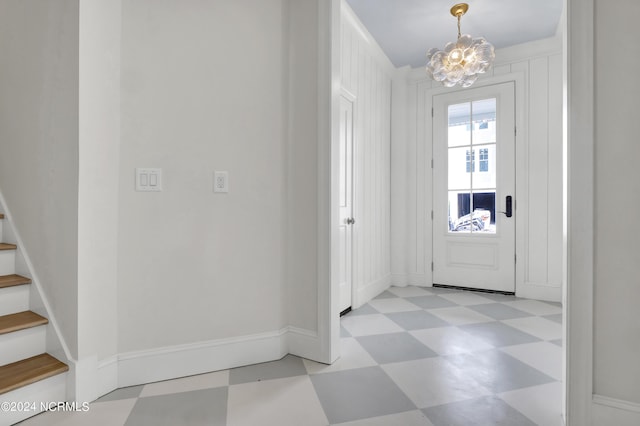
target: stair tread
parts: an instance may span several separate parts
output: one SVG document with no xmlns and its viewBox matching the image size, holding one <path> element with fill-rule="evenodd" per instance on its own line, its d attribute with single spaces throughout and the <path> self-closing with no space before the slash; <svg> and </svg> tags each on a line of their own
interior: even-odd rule
<svg viewBox="0 0 640 426">
<path fill-rule="evenodd" d="M 5 250 L 14 250 L 18 247 L 16 245 L 12 244 L 4 243 L 0 243 L 0 251 Z"/>
<path fill-rule="evenodd" d="M 37 314 L 31 311 L 22 312 L 0 316 L 0 335 L 18 331 L 46 324 L 48 323 L 48 319 Z"/>
<path fill-rule="evenodd" d="M 4 214 L 0 213 L 0 220 L 3 219 L 4 219 Z"/>
<path fill-rule="evenodd" d="M 14 274 L 9 274 L 11 275 L 0 276 L 0 288 L 10 287 L 15 286 L 30 284 L 32 279 L 20 275 Z"/>
<path fill-rule="evenodd" d="M 6 365 L 0 367 L 0 395 L 34 383 L 56 375 L 68 371 L 68 366 L 55 358 L 48 354 L 44 353 L 39 355 Z"/>
</svg>

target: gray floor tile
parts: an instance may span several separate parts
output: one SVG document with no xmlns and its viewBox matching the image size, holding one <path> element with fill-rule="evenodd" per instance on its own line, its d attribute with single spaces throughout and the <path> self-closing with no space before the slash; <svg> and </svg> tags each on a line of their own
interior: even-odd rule
<svg viewBox="0 0 640 426">
<path fill-rule="evenodd" d="M 498 350 L 490 350 L 482 352 L 458 354 L 443 357 L 449 362 L 453 364 L 480 384 L 495 393 L 504 392 L 512 390 L 554 382 L 555 380 L 530 366 Z"/>
<path fill-rule="evenodd" d="M 288 355 L 280 360 L 264 363 L 231 369 L 229 373 L 229 384 L 231 385 L 271 379 L 275 379 L 303 375 L 307 374 L 304 364 L 301 358 L 292 355 Z"/>
<path fill-rule="evenodd" d="M 124 426 L 173 426 L 177 425 L 190 426 L 224 426 L 226 422 L 228 391 L 227 387 L 209 389 L 173 394 L 141 398 L 137 401 Z"/>
<path fill-rule="evenodd" d="M 313 384 L 329 422 L 333 424 L 409 411 L 417 408 L 380 367 L 370 367 L 322 374 L 310 376 Z"/>
<path fill-rule="evenodd" d="M 388 291 L 384 291 L 384 292 L 375 297 L 374 299 L 375 299 L 393 298 L 398 297 L 398 296 Z"/>
<path fill-rule="evenodd" d="M 426 288 L 430 293 L 437 294 L 458 293 L 462 291 L 462 290 L 455 289 L 451 288 L 433 287 L 428 287 Z"/>
<path fill-rule="evenodd" d="M 492 425 L 501 426 L 535 426 L 535 423 L 513 408 L 505 402 L 497 397 L 493 396 L 485 396 L 479 398 L 432 407 L 422 410 L 427 416 L 434 426 L 473 426 L 471 425 L 484 426 Z"/>
<path fill-rule="evenodd" d="M 429 309 L 451 307 L 458 306 L 458 305 L 448 300 L 436 295 L 431 296 L 426 296 L 410 297 L 405 299 L 408 301 L 424 309 Z"/>
<path fill-rule="evenodd" d="M 138 397 L 142 391 L 145 385 L 140 385 L 138 386 L 134 386 L 117 389 L 102 397 L 96 400 L 95 402 L 101 402 L 118 400 L 134 398 Z"/>
<path fill-rule="evenodd" d="M 522 311 L 501 303 L 491 303 L 487 304 L 484 304 L 467 306 L 468 308 L 476 311 L 484 315 L 488 316 L 497 320 L 502 320 L 527 317 L 532 316 L 532 314 Z"/>
<path fill-rule="evenodd" d="M 480 292 L 477 293 L 486 298 L 493 300 L 497 302 L 506 302 L 520 300 L 520 298 L 518 298 L 513 295 L 506 295 L 498 293 Z"/>
<path fill-rule="evenodd" d="M 391 319 L 406 330 L 414 330 L 448 326 L 449 324 L 445 321 L 423 310 L 418 311 L 400 312 L 385 314 Z"/>
<path fill-rule="evenodd" d="M 500 322 L 488 322 L 484 323 L 472 324 L 458 326 L 458 327 L 474 336 L 484 340 L 496 347 L 509 346 L 540 341 L 541 339 L 519 330 Z"/>
<path fill-rule="evenodd" d="M 344 316 L 368 315 L 371 314 L 375 314 L 380 313 L 374 308 L 368 304 L 364 304 L 364 305 L 357 309 L 353 310 Z"/>
<path fill-rule="evenodd" d="M 561 314 L 555 314 L 551 315 L 544 315 L 543 318 L 545 318 L 555 322 L 558 323 L 562 324 L 563 320 L 563 315 Z"/>
<path fill-rule="evenodd" d="M 561 347 L 563 346 L 563 340 L 561 339 L 555 339 L 557 340 L 548 341 L 551 343 Z"/>
<path fill-rule="evenodd" d="M 352 337 L 350 333 L 342 326 L 340 328 L 340 336 L 341 338 L 345 338 Z"/>
<path fill-rule="evenodd" d="M 437 353 L 427 347 L 413 336 L 408 333 L 394 333 L 357 337 L 357 340 L 372 357 L 375 361 L 381 364 L 413 360 L 438 356 Z"/>
</svg>

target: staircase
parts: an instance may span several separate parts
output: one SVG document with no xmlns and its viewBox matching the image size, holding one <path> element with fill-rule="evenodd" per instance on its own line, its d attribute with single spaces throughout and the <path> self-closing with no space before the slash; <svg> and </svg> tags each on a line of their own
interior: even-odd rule
<svg viewBox="0 0 640 426">
<path fill-rule="evenodd" d="M 48 319 L 29 310 L 30 278 L 15 274 L 17 245 L 0 242 L 0 426 L 10 425 L 32 416 L 43 410 L 47 403 L 66 401 L 66 373 L 68 366 L 46 353 L 46 331 Z M 0 212 L 0 241 L 3 241 L 3 224 L 5 217 Z"/>
</svg>

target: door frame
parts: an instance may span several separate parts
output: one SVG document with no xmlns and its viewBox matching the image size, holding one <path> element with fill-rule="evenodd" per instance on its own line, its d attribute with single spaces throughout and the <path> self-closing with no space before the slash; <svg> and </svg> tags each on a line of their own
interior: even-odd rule
<svg viewBox="0 0 640 426">
<path fill-rule="evenodd" d="M 517 203 L 513 206 L 519 211 L 515 231 L 515 251 L 517 258 L 524 259 L 524 237 L 526 219 L 521 213 L 527 211 L 526 198 L 526 185 L 528 173 L 526 158 L 524 151 L 528 145 L 528 131 L 526 118 L 528 113 L 528 99 L 525 87 L 525 73 L 521 71 L 515 71 L 508 74 L 494 76 L 478 80 L 473 88 L 485 87 L 503 83 L 514 82 L 515 124 L 518 130 L 515 141 L 515 178 L 516 182 L 515 189 Z M 417 85 L 419 95 L 417 109 L 418 117 L 423 117 L 418 123 L 418 141 L 423 141 L 424 149 L 423 153 L 418 152 L 418 157 L 424 158 L 423 162 L 425 171 L 423 180 L 424 184 L 423 190 L 426 192 L 424 209 L 425 213 L 423 242 L 433 242 L 432 220 L 430 213 L 434 207 L 434 189 L 433 170 L 431 166 L 433 158 L 433 121 L 432 112 L 434 96 L 464 90 L 441 87 L 431 87 L 431 81 Z M 517 296 L 519 284 L 524 282 L 524 262 L 515 264 L 515 291 Z M 424 251 L 424 265 L 430 265 L 433 261 L 433 244 L 425 244 Z M 432 286 L 433 280 L 433 273 L 430 267 L 425 267 L 425 286 Z"/>
<path fill-rule="evenodd" d="M 435 98 L 440 96 L 455 95 L 463 96 L 466 100 L 461 102 L 467 102 L 471 99 L 464 95 L 472 91 L 479 91 L 479 89 L 489 89 L 494 88 L 492 93 L 496 94 L 496 99 L 500 98 L 502 92 L 505 88 L 504 85 L 510 85 L 509 92 L 513 89 L 513 105 L 515 109 L 513 112 L 513 123 L 514 127 L 518 127 L 516 120 L 516 114 L 518 110 L 516 103 L 515 80 L 499 83 L 476 85 L 469 89 L 453 88 L 445 92 L 431 95 L 432 108 L 431 117 L 431 154 L 433 158 L 436 150 L 447 152 L 447 148 L 439 145 L 442 142 L 436 142 L 434 134 L 436 128 L 435 118 L 436 112 L 433 103 Z M 519 219 L 515 211 L 518 197 L 518 190 L 517 185 L 519 181 L 517 174 L 516 162 L 518 153 L 517 135 L 514 135 L 513 144 L 513 170 L 514 184 L 512 189 L 506 190 L 497 186 L 496 196 L 495 215 L 498 216 L 498 210 L 502 208 L 502 199 L 507 194 L 513 196 L 514 204 L 513 208 L 514 212 L 513 217 L 509 220 L 513 220 L 513 252 L 509 251 L 509 255 L 506 261 L 511 262 L 512 257 L 516 252 L 517 235 L 516 232 Z M 435 162 L 431 161 L 431 181 L 432 179 L 431 194 L 432 213 L 430 217 L 431 233 L 433 237 L 431 240 L 432 244 L 432 257 L 431 262 L 432 268 L 432 275 L 435 275 L 435 265 L 436 241 L 443 235 L 435 235 L 435 220 L 438 215 L 434 207 L 436 201 L 436 197 L 442 196 L 442 187 L 436 188 L 435 182 L 437 169 L 444 174 L 444 178 L 446 182 L 447 171 L 443 172 L 441 167 L 433 167 Z M 516 265 L 513 264 L 513 274 L 509 280 L 513 280 L 513 290 L 515 293 L 516 273 Z M 502 121 L 503 115 L 499 110 L 495 110 Z M 486 243 L 492 240 L 484 236 L 479 238 L 483 238 Z M 507 132 L 513 131 L 512 129 L 508 129 L 500 128 Z M 432 276 L 431 284 L 436 284 Z M 463 286 L 466 287 L 473 287 L 473 285 Z M 442 226 L 443 222 L 437 225 Z M 446 129 L 444 129 L 444 134 L 446 134 Z M 496 88 L 498 85 L 503 87 Z M 496 185 L 500 182 L 499 178 Z M 452 236 L 450 233 L 447 238 Z M 496 224 L 499 219 L 496 218 Z M 507 238 L 502 235 L 501 238 Z M 507 142 L 511 142 L 509 138 Z M 444 158 L 439 159 L 444 161 Z M 452 239 L 459 237 L 453 237 Z M 479 242 L 480 240 L 474 240 Z"/>
</svg>

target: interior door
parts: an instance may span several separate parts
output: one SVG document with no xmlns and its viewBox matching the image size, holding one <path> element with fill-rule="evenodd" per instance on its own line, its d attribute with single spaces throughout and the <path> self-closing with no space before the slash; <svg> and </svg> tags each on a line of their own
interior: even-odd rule
<svg viewBox="0 0 640 426">
<path fill-rule="evenodd" d="M 514 82 L 500 84 L 433 96 L 433 195 L 433 282 L 439 284 L 511 292 L 515 290 L 515 117 Z"/>
<path fill-rule="evenodd" d="M 353 102 L 341 96 L 340 117 L 340 139 L 339 146 L 340 182 L 339 207 L 340 211 L 339 228 L 340 272 L 339 270 L 340 284 L 339 296 L 340 302 L 339 309 L 341 313 L 352 306 L 352 231 L 355 220 L 353 216 Z"/>
</svg>

